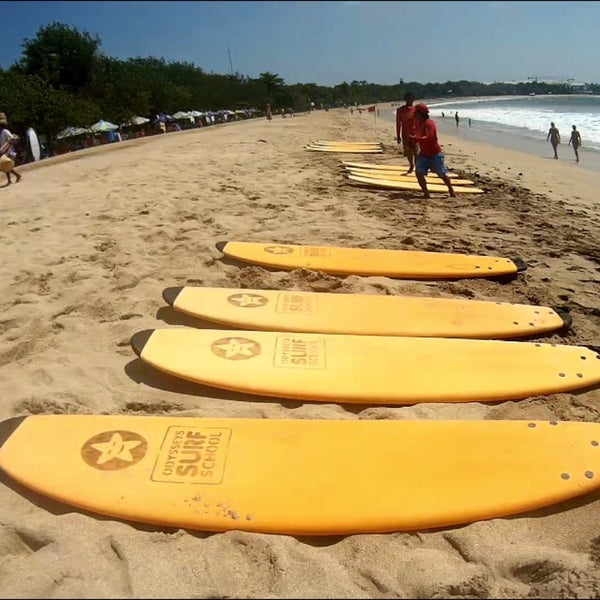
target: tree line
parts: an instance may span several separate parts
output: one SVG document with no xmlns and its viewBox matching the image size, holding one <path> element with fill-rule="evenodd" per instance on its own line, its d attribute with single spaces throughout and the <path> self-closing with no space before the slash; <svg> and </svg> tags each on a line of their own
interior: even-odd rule
<svg viewBox="0 0 600 600">
<path fill-rule="evenodd" d="M 409 89 L 416 98 L 541 94 L 551 92 L 556 94 L 573 92 L 570 85 L 537 82 L 484 84 L 470 81 L 449 81 L 441 83 L 400 82 L 394 85 L 382 85 L 361 81 L 343 82 L 334 86 L 323 86 L 312 83 L 287 84 L 279 75 L 266 71 L 254 79 L 237 73 L 231 75 L 208 72 L 191 62 L 170 62 L 154 57 L 138 57 L 121 60 L 107 56 L 100 51 L 101 41 L 99 37 L 58 22 L 39 28 L 34 38 L 23 40 L 21 58 L 6 70 L 0 69 L 0 110 L 8 115 L 11 128 L 20 132 L 31 126 L 50 139 L 67 126 L 88 126 L 102 118 L 118 124 L 135 115 L 151 118 L 160 113 L 170 114 L 179 110 L 210 110 L 251 108 L 263 110 L 268 101 L 275 112 L 282 108 L 290 108 L 297 112 L 324 107 L 350 106 L 400 101 Z M 600 91 L 600 85 L 591 84 L 590 91 Z"/>
</svg>

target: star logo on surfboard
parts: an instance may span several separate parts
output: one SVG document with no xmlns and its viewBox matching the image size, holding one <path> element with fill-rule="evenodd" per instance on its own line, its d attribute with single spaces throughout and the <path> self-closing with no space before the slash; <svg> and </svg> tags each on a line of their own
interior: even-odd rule
<svg viewBox="0 0 600 600">
<path fill-rule="evenodd" d="M 222 338 L 216 341 L 211 344 L 211 349 L 215 355 L 230 360 L 244 360 L 252 358 L 260 354 L 261 348 L 257 342 L 246 338 L 238 337 L 233 337 L 229 338 Z"/>
<path fill-rule="evenodd" d="M 269 253 L 279 255 L 288 254 L 293 253 L 294 249 L 286 246 L 267 246 L 264 250 Z"/>
<path fill-rule="evenodd" d="M 94 468 L 101 470 L 117 470 L 129 467 L 137 463 L 145 456 L 148 446 L 146 440 L 138 434 L 128 431 L 107 431 L 96 435 L 86 441 L 81 450 L 82 457 L 87 464 Z"/>
<path fill-rule="evenodd" d="M 248 308 L 264 306 L 268 303 L 268 299 L 264 296 L 258 294 L 246 293 L 235 293 L 237 294 L 230 295 L 227 299 L 230 303 L 236 306 L 244 308 Z"/>
</svg>

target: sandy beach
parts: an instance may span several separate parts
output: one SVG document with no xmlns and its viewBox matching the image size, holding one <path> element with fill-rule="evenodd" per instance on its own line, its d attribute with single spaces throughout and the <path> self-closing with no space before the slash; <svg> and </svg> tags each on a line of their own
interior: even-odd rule
<svg viewBox="0 0 600 600">
<path fill-rule="evenodd" d="M 21 168 L 23 182 L 0 188 L 2 311 L 0 334 L 0 372 L 3 394 L 0 419 L 35 414 L 108 414 L 264 418 L 385 419 L 532 419 L 597 421 L 600 389 L 495 403 L 420 404 L 402 407 L 369 407 L 359 411 L 337 404 L 259 399 L 185 382 L 155 371 L 135 356 L 129 342 L 135 332 L 158 327 L 196 326 L 196 321 L 166 306 L 161 294 L 165 287 L 191 285 L 464 298 L 568 307 L 574 322 L 567 334 L 539 338 L 557 344 L 598 344 L 600 339 L 600 218 L 597 207 L 600 173 L 567 159 L 556 161 L 440 132 L 448 167 L 486 190 L 481 196 L 437 194 L 425 202 L 420 193 L 370 189 L 343 179 L 339 159 L 405 165 L 394 140 L 393 124 L 372 114 L 333 110 L 286 118 L 258 119 L 125 142 L 65 155 Z M 600 598 L 600 492 L 534 512 L 438 530 L 310 538 L 240 532 L 173 531 L 84 513 L 27 491 L 3 475 L 0 490 L 0 597 L 11 598 Z M 229 240 L 453 252 L 520 257 L 529 268 L 508 284 L 481 279 L 453 281 L 407 281 L 378 277 L 341 277 L 310 271 L 274 271 L 224 260 L 214 243 Z M 316 138 L 381 141 L 384 154 L 359 156 L 308 152 L 304 145 Z"/>
</svg>

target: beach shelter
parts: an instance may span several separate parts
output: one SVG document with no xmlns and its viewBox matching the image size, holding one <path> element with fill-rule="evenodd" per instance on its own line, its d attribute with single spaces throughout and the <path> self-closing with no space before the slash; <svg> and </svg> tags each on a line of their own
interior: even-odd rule
<svg viewBox="0 0 600 600">
<path fill-rule="evenodd" d="M 95 133 L 99 133 L 113 131 L 119 128 L 119 126 L 109 122 L 101 119 L 101 120 L 97 122 L 90 126 L 90 130 Z"/>
<path fill-rule="evenodd" d="M 187 121 L 188 121 L 192 124 L 196 122 L 194 118 L 189 112 L 179 111 L 172 115 L 174 119 L 178 120 Z"/>
<path fill-rule="evenodd" d="M 121 127 L 138 126 L 148 123 L 150 119 L 144 117 L 138 116 L 133 116 L 121 125 Z"/>
<path fill-rule="evenodd" d="M 158 114 L 153 122 L 153 124 L 155 124 L 161 122 L 174 122 L 176 119 L 170 115 L 168 115 L 164 113 L 159 113 L 161 114 Z"/>
<path fill-rule="evenodd" d="M 74 137 L 85 134 L 90 132 L 90 130 L 86 128 L 69 126 L 64 129 L 56 135 L 56 139 L 65 139 L 70 137 Z"/>
</svg>

